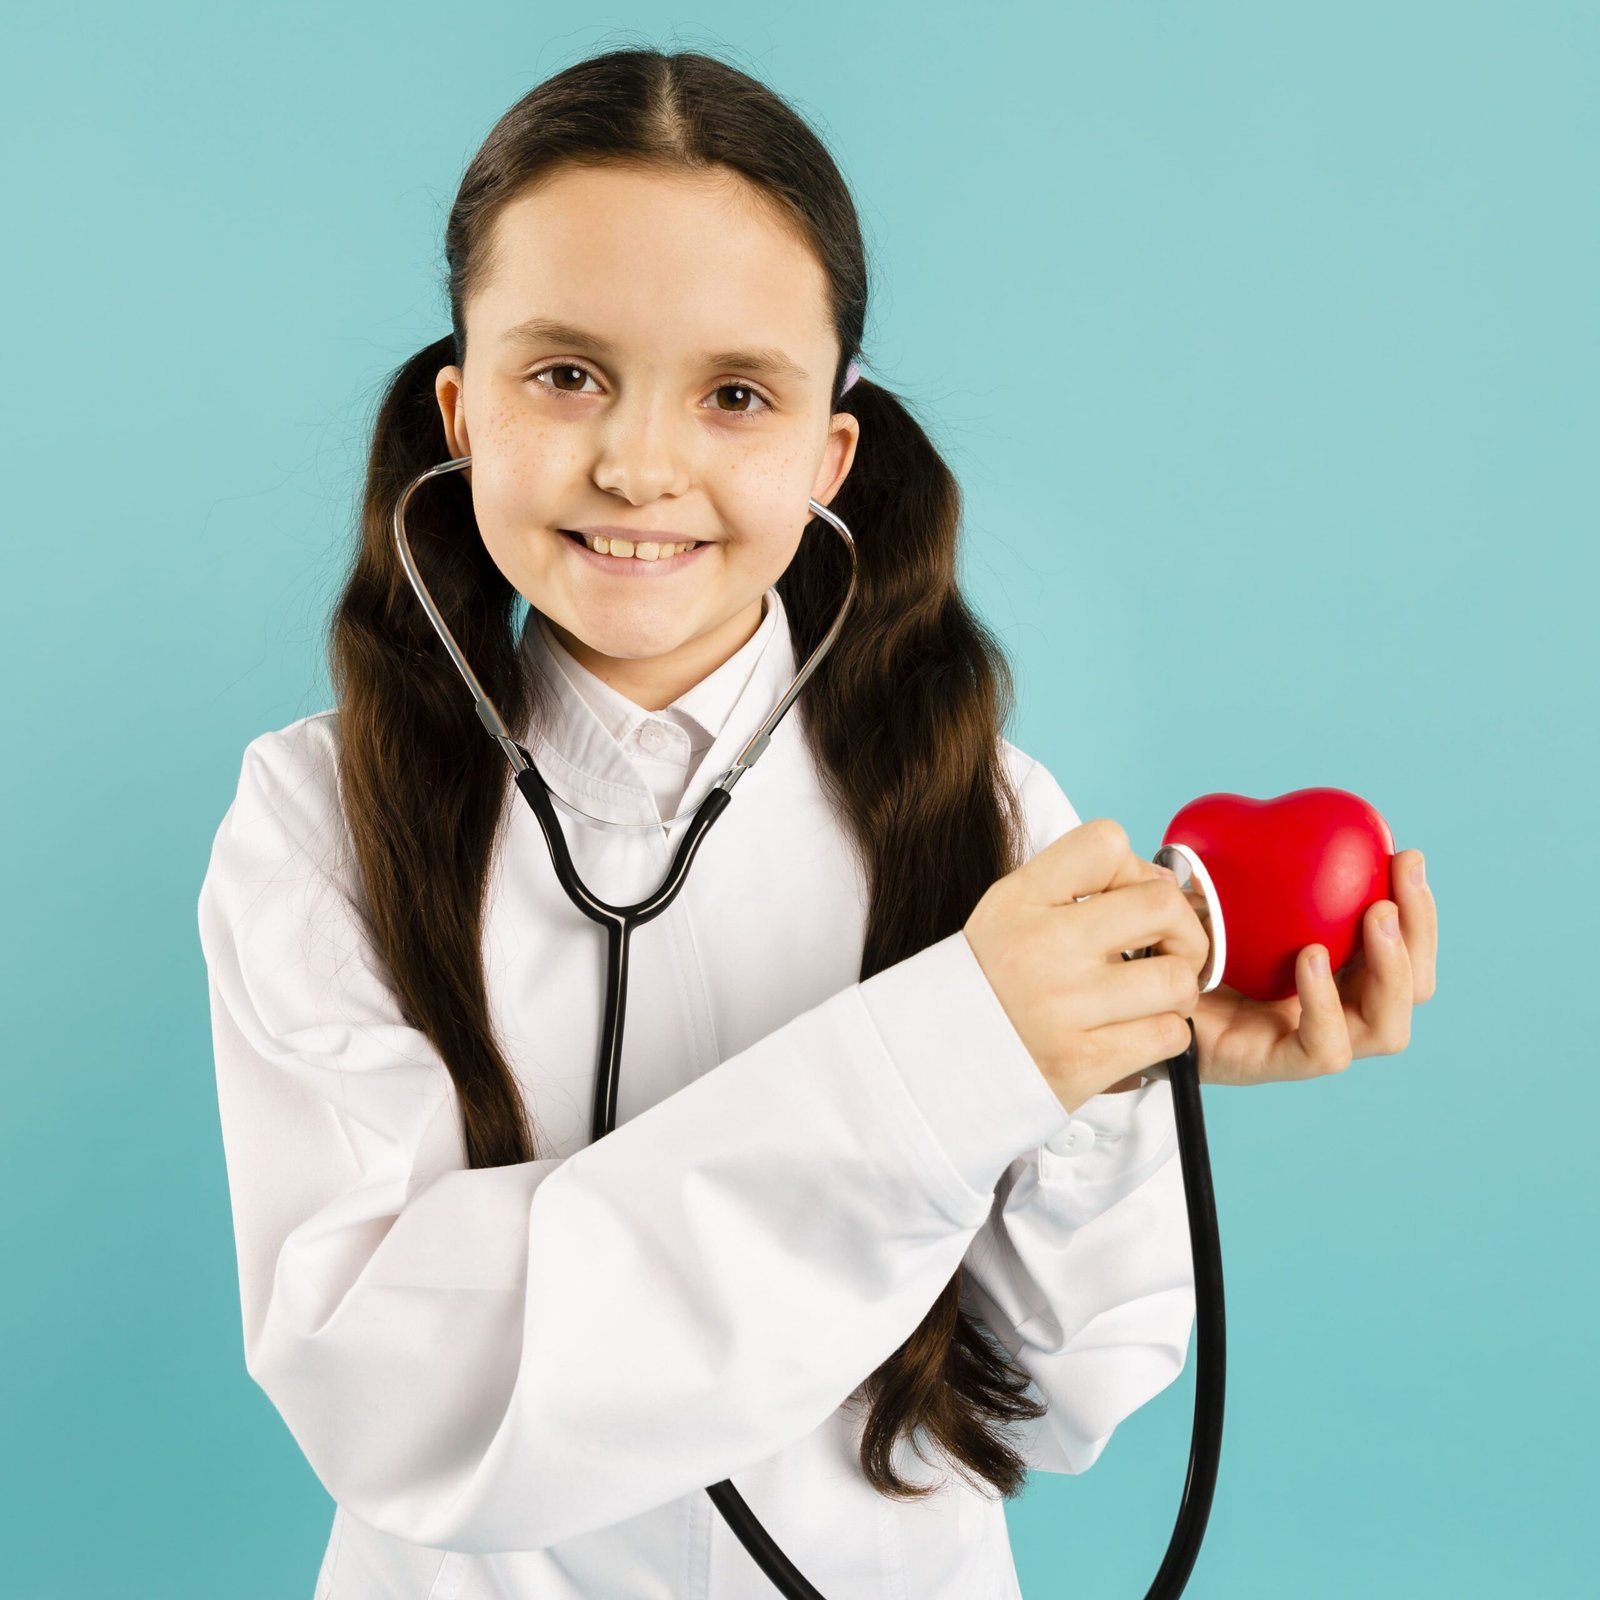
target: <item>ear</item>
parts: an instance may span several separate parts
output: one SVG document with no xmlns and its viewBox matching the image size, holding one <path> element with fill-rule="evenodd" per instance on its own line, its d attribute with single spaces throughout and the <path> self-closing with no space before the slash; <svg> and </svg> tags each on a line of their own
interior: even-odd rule
<svg viewBox="0 0 1600 1600">
<path fill-rule="evenodd" d="M 852 413 L 838 412 L 832 415 L 811 497 L 824 505 L 830 504 L 852 467 L 860 435 L 860 422 Z"/>
<path fill-rule="evenodd" d="M 459 366 L 447 365 L 437 373 L 435 388 L 451 460 L 471 453 L 463 402 L 462 371 Z"/>
</svg>

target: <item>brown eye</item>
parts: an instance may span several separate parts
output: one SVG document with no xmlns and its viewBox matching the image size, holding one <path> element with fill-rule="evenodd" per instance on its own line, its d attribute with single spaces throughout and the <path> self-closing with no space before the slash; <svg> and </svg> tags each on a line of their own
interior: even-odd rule
<svg viewBox="0 0 1600 1600">
<path fill-rule="evenodd" d="M 763 409 L 770 403 L 760 393 L 750 386 L 739 384 L 723 384 L 717 390 L 717 394 L 729 394 L 744 397 L 747 403 L 729 408 L 725 408 L 729 414 L 754 414 L 747 401 L 753 399 L 759 402 Z"/>
<path fill-rule="evenodd" d="M 556 388 L 558 392 L 579 392 L 589 375 L 584 368 L 571 364 L 560 364 L 545 368 L 531 376 L 535 378 L 541 377 L 546 373 L 563 374 L 569 377 L 575 377 L 577 381 L 577 389 L 569 389 L 558 383 L 551 383 L 550 387 Z"/>
</svg>

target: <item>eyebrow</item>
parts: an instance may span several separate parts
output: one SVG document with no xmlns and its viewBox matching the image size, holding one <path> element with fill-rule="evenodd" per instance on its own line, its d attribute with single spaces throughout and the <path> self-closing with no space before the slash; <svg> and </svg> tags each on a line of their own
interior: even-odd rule
<svg viewBox="0 0 1600 1600">
<path fill-rule="evenodd" d="M 501 335 L 501 343 L 514 347 L 550 344 L 591 351 L 599 356 L 609 358 L 616 354 L 615 346 L 600 336 L 548 317 L 535 316 L 509 329 Z M 777 381 L 808 382 L 810 374 L 776 347 L 708 352 L 699 358 L 708 367 L 741 369 Z"/>
</svg>

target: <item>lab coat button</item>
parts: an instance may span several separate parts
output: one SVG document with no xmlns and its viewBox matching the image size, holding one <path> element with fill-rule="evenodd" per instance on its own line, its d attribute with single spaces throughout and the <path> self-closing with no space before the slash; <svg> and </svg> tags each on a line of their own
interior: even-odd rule
<svg viewBox="0 0 1600 1600">
<path fill-rule="evenodd" d="M 652 752 L 660 750 L 666 741 L 666 732 L 658 722 L 647 722 L 641 725 L 639 737 L 643 747 Z"/>
<path fill-rule="evenodd" d="M 1092 1148 L 1095 1140 L 1094 1128 L 1086 1122 L 1074 1120 L 1046 1142 L 1046 1147 L 1056 1154 L 1066 1156 L 1081 1154 Z"/>
</svg>

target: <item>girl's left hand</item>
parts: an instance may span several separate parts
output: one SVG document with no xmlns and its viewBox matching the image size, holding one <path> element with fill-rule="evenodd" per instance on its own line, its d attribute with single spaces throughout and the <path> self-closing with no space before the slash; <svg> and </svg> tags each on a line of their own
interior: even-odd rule
<svg viewBox="0 0 1600 1600">
<path fill-rule="evenodd" d="M 1327 950 L 1319 944 L 1302 948 L 1296 961 L 1297 996 L 1270 1002 L 1252 1001 L 1224 984 L 1199 998 L 1193 1017 L 1199 1083 L 1239 1085 L 1306 1079 L 1343 1071 L 1353 1059 L 1400 1053 L 1410 1041 L 1412 1008 L 1429 1000 L 1435 991 L 1437 911 L 1430 889 L 1421 880 L 1422 852 L 1408 849 L 1395 855 L 1392 872 L 1400 903 L 1382 900 L 1369 907 L 1364 919 L 1363 946 L 1335 979 L 1327 973 Z M 1398 910 L 1398 926 L 1393 937 L 1381 932 L 1381 921 Z M 1313 972 L 1311 962 L 1320 954 L 1321 972 Z"/>
</svg>

